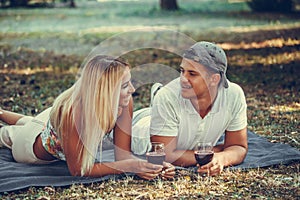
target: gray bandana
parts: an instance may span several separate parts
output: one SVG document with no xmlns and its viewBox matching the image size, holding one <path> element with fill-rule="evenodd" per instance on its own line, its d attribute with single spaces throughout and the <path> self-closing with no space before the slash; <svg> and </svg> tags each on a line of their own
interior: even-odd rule
<svg viewBox="0 0 300 200">
<path fill-rule="evenodd" d="M 216 44 L 204 41 L 200 41 L 202 42 L 198 42 L 185 51 L 183 55 L 184 58 L 190 59 L 201 64 L 206 67 L 213 69 L 220 73 L 222 83 L 225 88 L 228 88 L 228 84 L 226 76 L 227 64 L 227 60 L 226 55 L 223 49 L 216 45 Z"/>
</svg>

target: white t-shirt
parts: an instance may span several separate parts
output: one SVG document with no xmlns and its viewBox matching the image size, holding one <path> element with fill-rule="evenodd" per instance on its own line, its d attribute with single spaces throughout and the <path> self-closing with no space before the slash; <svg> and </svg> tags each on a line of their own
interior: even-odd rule
<svg viewBox="0 0 300 200">
<path fill-rule="evenodd" d="M 247 126 L 247 107 L 245 97 L 242 88 L 236 84 L 229 82 L 229 86 L 226 90 L 224 87 L 220 87 L 215 101 L 210 112 L 202 119 L 193 106 L 189 99 L 184 99 L 181 95 L 179 77 L 169 83 L 158 91 L 153 102 L 151 119 L 150 132 L 151 135 L 166 136 L 173 136 L 177 137 L 177 149 L 192 150 L 197 142 L 198 141 L 212 142 L 214 146 L 225 131 L 235 131 L 243 129 Z"/>
</svg>

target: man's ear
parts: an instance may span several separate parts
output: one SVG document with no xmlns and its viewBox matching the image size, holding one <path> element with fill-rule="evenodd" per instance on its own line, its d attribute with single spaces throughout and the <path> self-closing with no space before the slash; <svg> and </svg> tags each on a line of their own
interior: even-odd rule
<svg viewBox="0 0 300 200">
<path fill-rule="evenodd" d="M 213 87 L 214 86 L 218 86 L 221 80 L 221 75 L 217 73 L 213 74 L 211 77 Z"/>
</svg>

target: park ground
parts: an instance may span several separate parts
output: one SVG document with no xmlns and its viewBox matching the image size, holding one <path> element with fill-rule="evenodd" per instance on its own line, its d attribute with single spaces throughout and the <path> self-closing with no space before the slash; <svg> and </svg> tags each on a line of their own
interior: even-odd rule
<svg viewBox="0 0 300 200">
<path fill-rule="evenodd" d="M 56 96 L 74 83 L 76 73 L 85 57 L 95 46 L 109 38 L 127 31 L 144 28 L 165 28 L 183 33 L 196 40 L 206 40 L 213 41 L 221 45 L 227 53 L 229 65 L 227 78 L 243 87 L 248 105 L 248 129 L 272 141 L 286 143 L 300 150 L 300 127 L 299 123 L 300 105 L 299 99 L 300 83 L 299 78 L 300 66 L 300 13 L 281 14 L 261 13 L 252 13 L 243 1 L 194 0 L 177 2 L 182 9 L 175 12 L 164 12 L 159 10 L 157 1 L 152 0 L 122 1 L 83 1 L 77 1 L 78 8 L 0 9 L 0 79 L 1 83 L 0 94 L 0 107 L 30 115 L 35 115 L 52 104 Z M 300 195 L 299 162 L 287 166 L 283 165 L 239 171 L 226 170 L 221 176 L 204 178 L 181 170 L 173 181 L 156 180 L 151 182 L 129 178 L 88 185 L 74 185 L 66 188 L 48 187 L 38 188 L 34 187 L 19 191 L 0 195 L 1 198 L 40 199 L 110 198 L 121 199 L 191 199 L 195 198 L 214 199 L 298 199 Z M 159 63 L 178 69 L 180 57 L 172 53 L 154 49 L 139 49 L 123 56 L 134 66 L 146 63 Z M 145 85 L 137 89 L 134 99 L 136 109 L 149 105 L 149 85 Z"/>
</svg>

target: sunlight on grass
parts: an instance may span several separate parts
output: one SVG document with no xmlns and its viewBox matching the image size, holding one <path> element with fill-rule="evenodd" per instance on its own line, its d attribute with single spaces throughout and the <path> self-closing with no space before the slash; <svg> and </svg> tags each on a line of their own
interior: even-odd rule
<svg viewBox="0 0 300 200">
<path fill-rule="evenodd" d="M 0 69 L 0 73 L 3 74 L 10 74 L 27 75 L 31 75 L 43 72 L 50 73 L 67 74 L 77 74 L 78 70 L 78 68 L 74 67 L 70 67 L 69 69 L 65 70 L 60 70 L 62 69 L 58 67 L 54 67 L 50 65 L 51 66 L 40 68 L 30 68 L 30 67 L 23 69 L 7 69 L 4 65 L 4 69 Z"/>
<path fill-rule="evenodd" d="M 32 69 L 28 67 L 29 68 L 21 69 L 12 69 L 8 70 L 6 66 L 4 66 L 4 69 L 0 69 L 0 73 L 7 74 L 19 74 L 30 75 L 41 72 L 54 72 L 53 67 L 39 68 Z"/>
<path fill-rule="evenodd" d="M 242 27 L 242 26 L 231 27 L 230 31 L 231 30 L 233 32 L 242 34 L 243 33 L 255 31 L 275 31 L 280 29 L 284 29 L 299 28 L 300 26 L 300 22 L 290 23 L 285 23 L 287 24 L 282 23 L 279 21 L 278 21 L 273 24 L 274 25 L 276 26 L 272 26 L 272 24 L 268 24 L 257 26 Z"/>
<path fill-rule="evenodd" d="M 300 58 L 300 52 L 293 52 L 291 53 L 283 53 L 279 54 L 261 55 L 245 56 L 242 58 L 236 57 L 232 59 L 230 59 L 230 61 L 235 62 L 244 67 L 250 67 L 254 64 L 260 64 L 263 66 L 268 66 L 273 64 L 277 64 L 281 65 L 283 64 L 287 64 L 293 61 L 298 60 L 299 62 Z M 282 66 L 281 67 L 284 71 L 284 66 Z"/>
<path fill-rule="evenodd" d="M 175 26 L 170 25 L 160 26 L 152 26 L 140 25 L 137 25 L 133 26 L 106 26 L 91 28 L 80 31 L 80 34 L 84 34 L 99 33 L 116 33 L 125 32 L 129 30 L 134 31 L 132 30 L 141 29 L 151 29 L 160 28 L 171 29 L 175 27 Z"/>
<path fill-rule="evenodd" d="M 274 39 L 266 40 L 262 42 L 255 42 L 247 43 L 243 42 L 238 44 L 228 43 L 224 43 L 220 44 L 221 47 L 226 50 L 239 49 L 260 49 L 268 47 L 276 47 L 291 46 L 298 45 L 300 44 L 300 40 L 296 39 L 288 38 L 290 39 L 285 40 L 281 38 L 276 38 Z"/>
<path fill-rule="evenodd" d="M 280 105 L 270 106 L 270 110 L 273 111 L 287 112 L 300 111 L 300 103 L 298 102 L 293 102 L 292 104 L 288 105 Z"/>
</svg>

